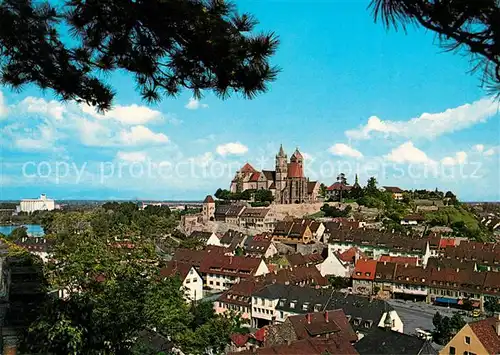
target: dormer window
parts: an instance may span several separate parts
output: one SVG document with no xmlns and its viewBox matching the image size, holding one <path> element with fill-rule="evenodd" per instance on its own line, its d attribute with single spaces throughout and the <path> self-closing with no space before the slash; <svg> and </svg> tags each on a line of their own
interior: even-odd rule
<svg viewBox="0 0 500 355">
<path fill-rule="evenodd" d="M 366 272 L 365 275 L 366 276 L 368 277 L 372 274 L 370 272 Z"/>
<path fill-rule="evenodd" d="M 319 312 L 321 309 L 321 304 L 315 304 L 314 309 L 315 312 Z"/>
<path fill-rule="evenodd" d="M 304 303 L 302 307 L 302 308 L 304 311 L 308 310 L 308 306 L 309 304 L 308 303 Z"/>
<path fill-rule="evenodd" d="M 368 329 L 369 327 L 370 329 L 373 324 L 373 321 L 372 320 L 368 320 L 364 322 L 364 327 Z"/>
<path fill-rule="evenodd" d="M 354 317 L 354 325 L 359 326 L 361 323 L 362 319 L 360 317 L 356 317 L 355 319 Z"/>
<path fill-rule="evenodd" d="M 294 301 L 290 302 L 290 308 L 293 308 L 291 309 L 295 308 L 296 302 L 297 301 Z"/>
</svg>

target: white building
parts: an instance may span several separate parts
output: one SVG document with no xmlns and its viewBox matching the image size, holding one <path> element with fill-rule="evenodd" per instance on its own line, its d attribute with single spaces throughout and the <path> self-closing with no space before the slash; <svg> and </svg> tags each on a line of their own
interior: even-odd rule
<svg viewBox="0 0 500 355">
<path fill-rule="evenodd" d="M 349 264 L 341 261 L 334 251 L 334 249 L 329 246 L 328 249 L 328 254 L 326 258 L 320 263 L 316 265 L 317 268 L 320 272 L 322 276 L 327 276 L 331 275 L 343 277 L 350 277 L 350 268 Z"/>
<path fill-rule="evenodd" d="M 19 211 L 22 212 L 31 213 L 37 211 L 44 211 L 42 210 L 51 211 L 56 208 L 54 200 L 47 198 L 45 194 L 41 194 L 39 199 L 24 199 L 20 201 Z"/>
<path fill-rule="evenodd" d="M 164 277 L 168 277 L 179 276 L 182 282 L 182 287 L 185 292 L 185 298 L 187 302 L 195 301 L 199 300 L 203 298 L 203 280 L 200 274 L 191 264 L 174 261 L 170 261 L 165 268 L 161 269 L 160 274 Z"/>
</svg>

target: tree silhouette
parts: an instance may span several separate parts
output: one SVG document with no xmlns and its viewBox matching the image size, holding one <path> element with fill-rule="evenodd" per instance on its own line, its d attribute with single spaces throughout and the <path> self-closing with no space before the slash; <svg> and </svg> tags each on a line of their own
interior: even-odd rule
<svg viewBox="0 0 500 355">
<path fill-rule="evenodd" d="M 472 70 L 483 70 L 482 82 L 498 95 L 500 91 L 500 3 L 496 0 L 372 0 L 370 4 L 375 20 L 381 19 L 386 27 L 393 26 L 396 30 L 399 26 L 405 29 L 408 24 L 416 24 L 436 33 L 440 43 L 446 50 L 464 50 L 469 53 L 474 64 Z"/>
<path fill-rule="evenodd" d="M 140 0 L 134 1 L 66 0 L 53 7 L 49 1 L 16 0 L 0 1 L 0 85 L 6 85 L 18 90 L 27 84 L 34 84 L 43 89 L 51 89 L 64 100 L 74 100 L 96 106 L 100 110 L 110 109 L 114 94 L 113 88 L 103 80 L 103 75 L 118 70 L 124 70 L 133 75 L 142 98 L 148 102 L 158 101 L 163 96 L 177 96 L 183 88 L 191 90 L 195 98 L 200 98 L 203 90 L 210 90 L 223 99 L 236 92 L 249 99 L 267 90 L 267 84 L 276 78 L 278 69 L 269 64 L 269 59 L 274 53 L 278 44 L 277 36 L 273 33 L 251 34 L 258 21 L 250 14 L 238 14 L 233 3 L 216 0 Z"/>
</svg>

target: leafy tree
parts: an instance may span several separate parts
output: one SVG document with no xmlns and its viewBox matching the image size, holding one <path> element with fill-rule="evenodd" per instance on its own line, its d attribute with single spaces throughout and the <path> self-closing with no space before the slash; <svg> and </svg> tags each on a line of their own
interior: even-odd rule
<svg viewBox="0 0 500 355">
<path fill-rule="evenodd" d="M 327 188 L 327 186 L 323 183 L 321 183 L 319 189 L 319 196 L 324 197 L 326 196 Z"/>
<path fill-rule="evenodd" d="M 500 303 L 499 303 L 497 298 L 493 297 L 485 297 L 485 301 L 484 306 L 485 310 L 491 314 L 495 313 L 496 312 L 500 312 Z"/>
<path fill-rule="evenodd" d="M 256 190 L 254 194 L 254 200 L 260 202 L 271 202 L 274 200 L 274 196 L 273 196 L 271 191 L 270 190 L 260 189 L 261 190 Z"/>
<path fill-rule="evenodd" d="M 375 197 L 379 197 L 378 196 L 380 192 L 377 187 L 377 181 L 375 177 L 370 177 L 364 190 L 365 197 L 366 196 Z"/>
<path fill-rule="evenodd" d="M 238 246 L 235 250 L 235 255 L 238 256 L 243 256 L 244 254 L 244 250 L 240 247 Z"/>
<path fill-rule="evenodd" d="M 469 53 L 474 64 L 473 69 L 483 71 L 482 81 L 492 88 L 497 94 L 500 89 L 500 48 L 498 43 L 500 36 L 500 3 L 496 0 L 466 1 L 459 1 L 447 0 L 443 1 L 429 0 L 372 0 L 370 5 L 373 11 L 375 20 L 381 19 L 386 27 L 405 27 L 410 24 L 416 24 L 436 33 L 438 37 L 440 45 L 449 50 L 465 51 Z"/>
<path fill-rule="evenodd" d="M 334 217 L 332 218 L 339 217 L 345 217 L 349 216 L 350 212 L 351 212 L 352 208 L 351 206 L 346 206 L 343 210 L 336 207 L 330 206 L 331 205 L 325 203 L 320 209 L 324 214 L 325 217 Z"/>
<path fill-rule="evenodd" d="M 27 84 L 34 84 L 43 89 L 50 88 L 64 100 L 74 100 L 96 106 L 101 110 L 109 109 L 114 95 L 113 90 L 98 73 L 110 73 L 117 70 L 125 70 L 133 75 L 143 99 L 149 102 L 158 101 L 162 95 L 177 96 L 182 89 L 189 89 L 197 99 L 203 90 L 211 90 L 218 96 L 225 98 L 235 91 L 249 98 L 266 91 L 268 83 L 276 78 L 279 69 L 268 64 L 277 47 L 279 39 L 273 34 L 251 34 L 258 21 L 250 14 L 238 14 L 231 2 L 192 0 L 107 1 L 105 5 L 98 1 L 66 0 L 56 6 L 48 1 L 16 0 L 5 0 L 0 3 L 0 73 L 0 83 L 18 89 Z M 63 40 L 69 33 L 73 35 L 71 46 Z"/>
<path fill-rule="evenodd" d="M 345 288 L 346 288 L 352 285 L 352 283 L 350 279 L 339 276 L 329 276 L 328 279 L 329 282 L 333 289 L 334 288 L 335 290 L 339 290 Z"/>
<path fill-rule="evenodd" d="M 435 342 L 441 345 L 447 344 L 451 339 L 466 323 L 460 315 L 456 312 L 451 318 L 447 317 L 444 317 L 437 311 L 433 318 L 434 331 L 433 332 L 433 338 Z"/>
<path fill-rule="evenodd" d="M 28 236 L 27 232 L 27 228 L 24 226 L 20 226 L 22 227 L 17 227 L 10 232 L 9 238 L 13 240 L 19 240 L 23 238 Z"/>
</svg>

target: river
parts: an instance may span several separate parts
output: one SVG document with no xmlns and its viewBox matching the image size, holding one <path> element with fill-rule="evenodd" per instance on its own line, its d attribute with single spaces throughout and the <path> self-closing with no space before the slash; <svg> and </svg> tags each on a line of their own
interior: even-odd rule
<svg viewBox="0 0 500 355">
<path fill-rule="evenodd" d="M 43 236 L 44 234 L 43 228 L 39 225 L 35 224 L 28 224 L 23 226 L 27 228 L 27 231 L 28 235 L 33 236 Z M 14 229 L 18 227 L 20 227 L 16 225 L 0 225 L 0 233 L 4 234 L 5 235 L 9 235 L 12 231 Z"/>
</svg>

